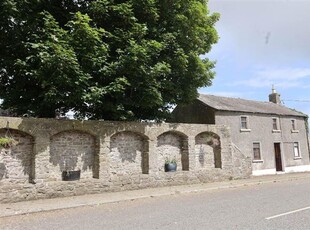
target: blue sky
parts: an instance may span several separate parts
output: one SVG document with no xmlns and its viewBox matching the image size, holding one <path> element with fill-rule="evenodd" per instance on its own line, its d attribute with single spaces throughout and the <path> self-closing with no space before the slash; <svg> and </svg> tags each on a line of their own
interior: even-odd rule
<svg viewBox="0 0 310 230">
<path fill-rule="evenodd" d="M 222 15 L 216 26 L 220 39 L 218 43 L 214 45 L 210 53 L 206 55 L 209 59 L 218 61 L 215 68 L 216 76 L 211 87 L 203 88 L 198 91 L 202 93 L 263 101 L 267 101 L 273 84 L 280 95 L 285 106 L 296 109 L 310 115 L 310 25 L 310 0 L 209 0 L 209 8 L 211 12 L 218 12 Z"/>
</svg>

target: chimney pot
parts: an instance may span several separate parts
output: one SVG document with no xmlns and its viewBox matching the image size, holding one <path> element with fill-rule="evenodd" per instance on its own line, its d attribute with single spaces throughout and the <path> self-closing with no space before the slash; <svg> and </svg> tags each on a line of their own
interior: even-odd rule
<svg viewBox="0 0 310 230">
<path fill-rule="evenodd" d="M 277 104 L 281 104 L 280 96 L 281 95 L 277 93 L 274 87 L 274 85 L 272 85 L 272 92 L 269 96 L 269 102 L 271 102 Z"/>
</svg>

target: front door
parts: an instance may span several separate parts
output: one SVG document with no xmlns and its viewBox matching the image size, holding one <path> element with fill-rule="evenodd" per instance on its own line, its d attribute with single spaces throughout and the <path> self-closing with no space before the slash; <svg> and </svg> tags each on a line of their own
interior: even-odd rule
<svg viewBox="0 0 310 230">
<path fill-rule="evenodd" d="M 280 143 L 274 143 L 275 159 L 276 167 L 276 171 L 282 171 L 282 165 L 281 152 Z"/>
</svg>

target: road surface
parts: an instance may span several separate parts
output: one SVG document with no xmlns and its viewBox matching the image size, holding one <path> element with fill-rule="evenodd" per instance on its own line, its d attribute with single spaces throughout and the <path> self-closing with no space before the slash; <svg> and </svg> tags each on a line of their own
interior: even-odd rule
<svg viewBox="0 0 310 230">
<path fill-rule="evenodd" d="M 309 178 L 273 183 L 253 185 L 242 187 L 216 190 L 197 193 L 181 194 L 113 203 L 95 206 L 83 207 L 17 216 L 0 218 L 0 230 L 7 230 L 82 230 L 89 229 L 93 230 L 114 229 L 118 230 L 123 229 L 141 229 L 145 230 L 160 229 L 201 229 L 205 230 L 214 229 L 236 229 L 240 230 L 245 229 L 279 229 L 310 230 L 310 182 Z"/>
</svg>

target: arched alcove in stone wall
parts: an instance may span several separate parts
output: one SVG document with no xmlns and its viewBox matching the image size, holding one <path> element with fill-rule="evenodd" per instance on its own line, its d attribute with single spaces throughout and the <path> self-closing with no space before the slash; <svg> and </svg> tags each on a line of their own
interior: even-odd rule
<svg viewBox="0 0 310 230">
<path fill-rule="evenodd" d="M 137 174 L 149 174 L 149 153 L 148 138 L 141 134 L 133 132 L 128 131 L 124 131 L 115 134 L 111 137 L 110 148 L 110 154 L 109 158 L 110 164 L 110 171 L 113 175 L 117 173 L 130 175 Z"/>
<path fill-rule="evenodd" d="M 198 134 L 195 138 L 195 150 L 196 166 L 201 169 L 214 168 L 222 168 L 221 153 L 221 146 L 220 137 L 216 134 L 212 132 L 205 132 Z"/>
<path fill-rule="evenodd" d="M 68 130 L 56 134 L 51 137 L 50 144 L 50 154 L 49 177 L 58 180 L 62 180 L 62 172 L 75 171 L 80 171 L 80 179 L 93 178 L 97 178 L 98 172 L 97 173 L 98 167 L 98 159 L 96 156 L 96 138 L 88 133 L 76 130 Z"/>
<path fill-rule="evenodd" d="M 7 137 L 7 136 L 13 138 L 16 143 L 9 147 L 0 147 L 0 181 L 8 180 L 12 182 L 14 181 L 19 183 L 32 182 L 34 177 L 34 155 L 33 150 L 34 138 L 30 135 L 24 132 L 18 130 L 12 129 L 0 129 L 0 138 Z"/>
<path fill-rule="evenodd" d="M 175 159 L 177 163 L 177 170 L 189 171 L 189 160 L 188 143 L 188 139 L 186 135 L 182 133 L 173 131 L 169 131 L 162 134 L 157 137 L 157 151 L 156 149 L 158 160 L 158 165 L 159 171 L 164 171 L 164 166 L 166 159 L 171 160 L 171 159 Z"/>
</svg>

